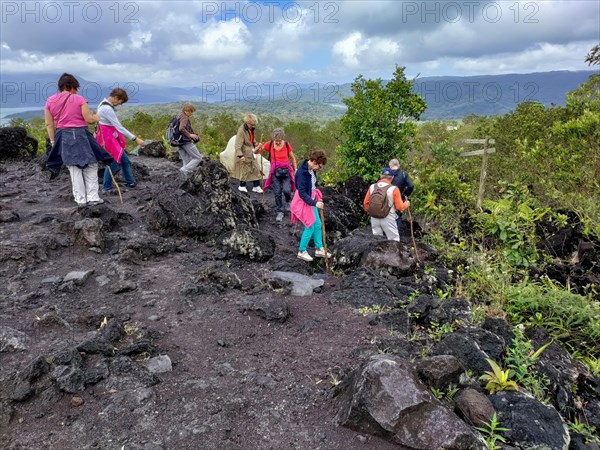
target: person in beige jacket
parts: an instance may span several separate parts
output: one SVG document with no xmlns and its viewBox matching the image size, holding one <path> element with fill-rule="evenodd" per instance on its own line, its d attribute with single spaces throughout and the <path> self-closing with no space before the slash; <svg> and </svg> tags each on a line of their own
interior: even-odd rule
<svg viewBox="0 0 600 450">
<path fill-rule="evenodd" d="M 246 114 L 244 117 L 244 122 L 238 129 L 235 141 L 235 155 L 236 157 L 233 170 L 232 177 L 240 181 L 239 190 L 243 192 L 248 192 L 246 185 L 247 182 L 253 182 L 252 192 L 262 193 L 263 191 L 260 185 L 261 175 L 261 169 L 257 160 L 253 154 L 262 152 L 262 143 L 257 143 L 254 134 L 257 118 L 255 114 Z"/>
</svg>

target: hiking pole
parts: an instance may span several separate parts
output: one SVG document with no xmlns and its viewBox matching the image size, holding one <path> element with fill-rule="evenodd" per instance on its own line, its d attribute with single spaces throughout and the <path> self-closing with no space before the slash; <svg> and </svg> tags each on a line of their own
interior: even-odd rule
<svg viewBox="0 0 600 450">
<path fill-rule="evenodd" d="M 262 151 L 261 149 L 260 156 L 260 163 L 261 183 L 261 189 L 263 190 L 262 195 L 262 204 L 264 208 L 264 175 L 263 170 L 264 172 L 263 157 Z M 262 144 L 263 138 L 263 134 L 261 134 L 259 145 Z"/>
<path fill-rule="evenodd" d="M 121 191 L 119 186 L 114 177 L 109 165 L 107 165 L 106 168 L 108 171 L 112 180 L 112 181 L 116 188 L 120 199 L 121 204 L 123 204 L 123 200 Z"/>
<path fill-rule="evenodd" d="M 319 209 L 319 214 L 321 219 L 322 227 L 322 237 L 323 243 L 324 255 L 326 270 L 329 270 L 328 256 L 326 240 L 326 236 L 325 223 L 323 209 Z"/>
<path fill-rule="evenodd" d="M 420 263 L 417 247 L 414 235 L 412 215 L 410 211 L 410 205 L 407 209 L 407 211 L 409 216 L 410 230 L 414 248 L 415 250 L 415 254 L 417 261 L 417 263 Z"/>
</svg>

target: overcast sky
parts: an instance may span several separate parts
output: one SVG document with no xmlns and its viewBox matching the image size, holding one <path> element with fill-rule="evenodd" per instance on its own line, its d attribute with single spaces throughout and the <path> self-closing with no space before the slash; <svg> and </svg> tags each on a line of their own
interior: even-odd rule
<svg viewBox="0 0 600 450">
<path fill-rule="evenodd" d="M 30 2 L 1 0 L 1 70 L 4 74 L 69 72 L 88 80 L 105 82 L 118 81 L 189 87 L 208 83 L 257 82 L 341 83 L 352 81 L 359 73 L 368 78 L 390 78 L 396 65 L 405 66 L 408 76 L 471 75 L 590 69 L 584 62 L 585 55 L 600 41 L 600 0 L 544 1 L 312 1 L 308 2 L 142 1 L 123 2 L 107 1 L 48 1 Z"/>
</svg>

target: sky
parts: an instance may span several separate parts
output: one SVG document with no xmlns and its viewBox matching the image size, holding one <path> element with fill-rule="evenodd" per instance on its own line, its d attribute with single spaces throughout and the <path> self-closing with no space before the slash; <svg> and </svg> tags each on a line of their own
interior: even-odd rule
<svg viewBox="0 0 600 450">
<path fill-rule="evenodd" d="M 460 76 L 591 69 L 583 60 L 592 47 L 600 43 L 600 0 L 542 1 L 310 1 L 306 2 L 250 1 L 2 1 L 0 30 L 0 72 L 5 75 L 62 73 L 69 72 L 85 79 L 100 82 L 114 81 L 185 87 L 200 86 L 206 83 L 347 83 L 358 77 L 390 79 L 397 65 L 406 67 L 407 77 Z"/>
</svg>

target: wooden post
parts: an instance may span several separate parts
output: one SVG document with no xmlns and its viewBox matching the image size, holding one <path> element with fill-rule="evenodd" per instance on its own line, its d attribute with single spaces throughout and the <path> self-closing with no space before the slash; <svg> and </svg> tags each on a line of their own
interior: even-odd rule
<svg viewBox="0 0 600 450">
<path fill-rule="evenodd" d="M 488 149 L 489 138 L 486 138 L 484 145 L 482 159 L 482 164 L 480 176 L 480 180 L 476 208 L 481 211 L 482 207 L 482 202 L 484 194 L 485 188 L 485 183 L 487 175 L 488 155 L 487 149 Z"/>
<path fill-rule="evenodd" d="M 482 209 L 482 205 L 485 189 L 485 183 L 487 175 L 487 169 L 489 156 L 488 155 L 495 152 L 495 148 L 489 148 L 489 145 L 495 143 L 494 139 L 487 137 L 484 139 L 465 139 L 465 143 L 470 144 L 483 144 L 484 148 L 480 150 L 465 152 L 460 155 L 464 157 L 482 155 L 482 163 L 478 193 L 476 207 L 480 210 Z"/>
</svg>

